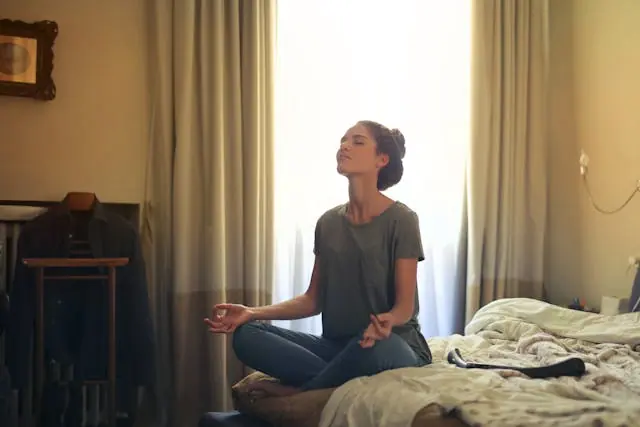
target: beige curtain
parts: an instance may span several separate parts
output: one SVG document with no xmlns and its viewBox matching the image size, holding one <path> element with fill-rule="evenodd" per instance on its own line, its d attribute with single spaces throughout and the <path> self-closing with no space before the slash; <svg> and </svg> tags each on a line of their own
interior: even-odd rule
<svg viewBox="0 0 640 427">
<path fill-rule="evenodd" d="M 508 297 L 544 298 L 543 270 L 547 193 L 545 149 L 547 133 L 546 120 L 548 49 L 548 0 L 475 0 L 473 13 L 472 110 L 472 136 L 467 184 L 469 221 L 466 314 L 467 321 L 482 306 L 496 299 Z"/>
<path fill-rule="evenodd" d="M 148 0 L 152 117 L 151 121 L 147 185 L 143 218 L 143 233 L 158 340 L 158 380 L 155 415 L 163 426 L 194 426 L 204 411 L 231 409 L 230 386 L 245 373 L 234 357 L 228 337 L 209 335 L 203 323 L 215 303 L 226 301 L 251 305 L 268 304 L 271 299 L 272 275 L 273 165 L 273 66 L 275 3 L 271 0 Z"/>
</svg>

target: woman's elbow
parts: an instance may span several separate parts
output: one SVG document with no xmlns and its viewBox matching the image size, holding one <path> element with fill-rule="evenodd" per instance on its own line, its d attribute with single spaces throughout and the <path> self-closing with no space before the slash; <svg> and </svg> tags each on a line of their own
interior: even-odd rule
<svg viewBox="0 0 640 427">
<path fill-rule="evenodd" d="M 322 312 L 320 301 L 314 293 L 310 292 L 306 292 L 304 295 L 306 311 L 309 317 L 317 315 Z"/>
<path fill-rule="evenodd" d="M 415 306 L 413 302 L 408 302 L 405 304 L 399 304 L 394 307 L 391 311 L 393 315 L 394 319 L 394 323 L 397 325 L 405 324 L 413 317 L 414 311 Z"/>
</svg>

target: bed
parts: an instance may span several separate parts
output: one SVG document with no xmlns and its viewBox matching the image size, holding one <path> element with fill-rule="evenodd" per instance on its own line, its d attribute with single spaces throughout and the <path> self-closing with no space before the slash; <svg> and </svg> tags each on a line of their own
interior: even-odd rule
<svg viewBox="0 0 640 427">
<path fill-rule="evenodd" d="M 465 329 L 465 334 L 429 339 L 435 363 L 427 367 L 392 370 L 370 377 L 356 378 L 335 389 L 311 391 L 284 398 L 255 398 L 241 392 L 248 382 L 266 379 L 262 373 L 253 373 L 234 386 L 235 406 L 240 412 L 266 421 L 274 427 L 350 427 L 383 426 L 388 427 L 545 426 L 640 426 L 640 312 L 608 316 L 572 310 L 530 299 L 502 299 L 491 303 L 479 310 Z M 572 357 L 579 357 L 585 362 L 587 373 L 579 378 L 532 379 L 512 370 L 461 369 L 447 362 L 447 353 L 454 348 L 459 348 L 465 358 L 472 361 L 513 366 L 533 366 L 548 365 Z"/>
</svg>

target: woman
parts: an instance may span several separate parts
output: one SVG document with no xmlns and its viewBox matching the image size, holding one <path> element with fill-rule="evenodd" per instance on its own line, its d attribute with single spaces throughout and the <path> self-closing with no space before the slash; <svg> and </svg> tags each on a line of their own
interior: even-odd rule
<svg viewBox="0 0 640 427">
<path fill-rule="evenodd" d="M 324 213 L 316 223 L 314 248 L 315 260 L 309 287 L 305 293 L 288 301 L 268 306 L 252 308 L 236 304 L 220 304 L 215 306 L 212 319 L 204 319 L 212 333 L 233 333 L 233 348 L 238 358 L 249 367 L 278 379 L 280 383 L 266 382 L 255 384 L 251 388 L 273 395 L 283 396 L 307 390 L 336 387 L 355 377 L 374 375 L 385 370 L 431 364 L 431 353 L 417 322 L 418 304 L 416 279 L 418 262 L 424 259 L 417 215 L 404 204 L 392 200 L 381 193 L 399 182 L 403 174 L 404 137 L 397 129 L 391 130 L 377 122 L 361 121 L 347 131 L 341 140 L 337 156 L 337 170 L 349 181 L 349 201 Z M 312 316 L 322 312 L 323 335 L 317 336 L 288 330 L 256 321 L 265 320 L 293 320 Z"/>
</svg>

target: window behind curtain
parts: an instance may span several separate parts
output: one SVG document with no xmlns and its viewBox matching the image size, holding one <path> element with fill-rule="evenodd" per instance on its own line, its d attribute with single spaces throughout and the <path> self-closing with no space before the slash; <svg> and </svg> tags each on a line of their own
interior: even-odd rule
<svg viewBox="0 0 640 427">
<path fill-rule="evenodd" d="M 391 197 L 402 201 L 419 214 L 426 260 L 419 265 L 418 284 L 421 308 L 420 321 L 426 336 L 447 335 L 453 331 L 454 314 L 458 292 L 456 281 L 459 266 L 458 253 L 463 210 L 465 161 L 469 143 L 470 75 L 470 1 L 397 0 L 279 0 L 277 18 L 276 145 L 276 278 L 275 300 L 282 301 L 304 292 L 308 285 L 314 258 L 312 251 L 315 222 L 323 212 L 347 200 L 347 181 L 336 172 L 335 154 L 345 130 L 363 118 L 401 129 L 406 139 L 405 173 L 401 182 L 386 193 Z M 291 322 L 277 322 L 282 326 L 315 333 L 322 332 L 318 317 Z"/>
</svg>

